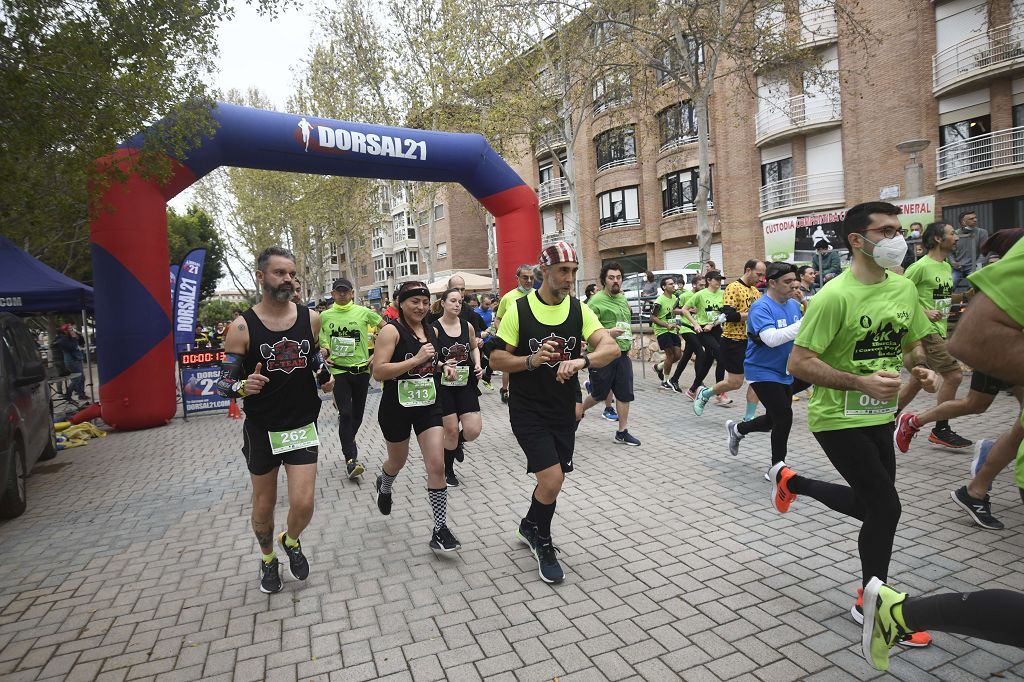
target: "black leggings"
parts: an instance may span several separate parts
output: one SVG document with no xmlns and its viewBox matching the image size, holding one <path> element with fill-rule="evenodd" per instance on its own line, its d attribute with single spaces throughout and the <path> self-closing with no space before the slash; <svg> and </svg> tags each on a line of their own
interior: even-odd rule
<svg viewBox="0 0 1024 682">
<path fill-rule="evenodd" d="M 355 436 L 361 425 L 363 418 L 370 377 L 369 373 L 365 372 L 357 374 L 344 372 L 334 375 L 335 381 L 333 393 L 339 414 L 339 436 L 345 461 L 356 459 L 358 455 L 358 451 L 355 441 Z"/>
<path fill-rule="evenodd" d="M 1024 648 L 1024 630 L 1021 619 L 1024 612 L 1024 593 L 1000 589 L 991 589 L 967 593 L 952 593 L 921 597 L 909 597 L 903 602 L 902 613 L 904 622 L 910 631 L 944 631 L 979 638 L 998 643 Z"/>
<path fill-rule="evenodd" d="M 849 487 L 794 475 L 787 485 L 792 493 L 812 497 L 831 509 L 862 521 L 858 544 L 862 567 L 862 581 L 865 586 L 873 575 L 887 582 L 894 538 L 901 512 L 901 504 L 894 484 L 896 467 L 893 439 L 893 423 L 881 425 L 819 432 L 813 434 L 837 471 L 848 483 Z"/>
<path fill-rule="evenodd" d="M 752 432 L 771 432 L 772 465 L 785 461 L 787 453 L 787 445 L 793 422 L 792 399 L 793 395 L 808 388 L 811 384 L 795 378 L 791 385 L 765 381 L 752 382 L 751 386 L 760 401 L 766 407 L 766 414 L 745 422 L 741 422 L 737 427 L 740 434 L 744 436 Z"/>
<path fill-rule="evenodd" d="M 724 381 L 725 375 L 724 366 L 717 362 L 720 356 L 719 341 L 721 334 L 721 327 L 716 327 L 710 332 L 702 332 L 697 335 L 704 351 L 703 363 L 699 359 L 695 369 L 695 378 L 690 390 L 696 391 L 707 376 L 713 363 L 717 363 L 715 372 L 716 382 Z"/>
<path fill-rule="evenodd" d="M 692 356 L 696 356 L 696 367 L 699 367 L 703 361 L 704 355 L 704 350 L 695 333 L 680 334 L 684 347 L 683 353 L 672 375 L 671 380 L 674 383 L 678 383 L 680 377 L 685 368 L 687 367 Z"/>
</svg>

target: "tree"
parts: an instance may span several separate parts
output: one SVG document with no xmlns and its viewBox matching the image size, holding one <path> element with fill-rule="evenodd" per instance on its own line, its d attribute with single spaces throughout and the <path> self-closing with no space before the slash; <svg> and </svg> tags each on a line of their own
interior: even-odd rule
<svg viewBox="0 0 1024 682">
<path fill-rule="evenodd" d="M 87 281 L 91 280 L 88 243 L 89 188 L 102 189 L 104 177 L 93 161 L 114 151 L 118 143 L 136 134 L 144 123 L 171 115 L 167 124 L 147 137 L 146 153 L 136 158 L 137 169 L 157 177 L 171 169 L 162 152 L 178 157 L 214 126 L 208 110 L 210 99 L 203 81 L 216 50 L 216 28 L 233 11 L 222 0 L 191 0 L 143 2 L 102 2 L 98 0 L 0 0 L 0 138 L 0 223 L 15 242 L 57 269 Z M 282 0 L 259 0 L 262 9 L 274 11 Z"/>
<path fill-rule="evenodd" d="M 207 327 L 211 327 L 220 322 L 228 322 L 233 319 L 233 310 L 238 309 L 243 311 L 251 307 L 245 303 L 235 303 L 218 299 L 202 300 L 199 306 L 199 325 Z"/>
<path fill-rule="evenodd" d="M 224 276 L 225 246 L 209 215 L 197 205 L 191 205 L 184 215 L 179 215 L 172 209 L 168 209 L 168 240 L 170 265 L 180 264 L 183 258 L 194 248 L 206 248 L 206 256 L 200 288 L 200 300 L 213 297 L 220 279 Z"/>
</svg>

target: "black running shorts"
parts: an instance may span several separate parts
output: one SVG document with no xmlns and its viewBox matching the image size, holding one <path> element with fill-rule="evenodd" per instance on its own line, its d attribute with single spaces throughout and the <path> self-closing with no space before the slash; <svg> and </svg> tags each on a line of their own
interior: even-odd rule
<svg viewBox="0 0 1024 682">
<path fill-rule="evenodd" d="M 1001 380 L 974 369 L 971 378 L 970 389 L 982 393 L 993 396 L 1004 390 L 1010 390 L 1012 386 Z"/>
<path fill-rule="evenodd" d="M 246 460 L 249 471 L 254 475 L 262 475 L 270 473 L 278 468 L 281 464 L 296 465 L 302 465 L 315 464 L 318 459 L 318 447 L 314 446 L 291 451 L 277 455 L 272 454 L 268 431 L 246 419 L 243 424 L 243 439 L 242 452 Z"/>
<path fill-rule="evenodd" d="M 618 358 L 604 367 L 589 369 L 590 394 L 593 399 L 599 402 L 605 400 L 610 390 L 617 401 L 630 402 L 634 401 L 633 384 L 633 369 L 632 362 L 628 355 L 622 353 Z"/>
<path fill-rule="evenodd" d="M 398 443 L 409 439 L 411 429 L 418 436 L 429 428 L 442 426 L 442 412 L 440 404 L 436 401 L 433 405 L 417 407 L 403 407 L 399 406 L 384 410 L 384 400 L 378 410 L 378 421 L 384 438 L 391 443 Z"/>
<path fill-rule="evenodd" d="M 573 471 L 573 456 L 575 441 L 575 430 L 573 425 L 565 429 L 554 429 L 547 425 L 536 424 L 530 425 L 514 424 L 512 430 L 527 458 L 527 473 L 535 473 L 559 464 L 564 474 Z"/>
<path fill-rule="evenodd" d="M 658 344 L 660 349 L 665 350 L 672 347 L 681 347 L 681 340 L 679 335 L 673 332 L 668 332 L 657 336 Z"/>
<path fill-rule="evenodd" d="M 463 387 L 456 387 L 442 386 L 440 390 L 441 407 L 443 416 L 455 414 L 460 415 L 480 411 L 479 397 L 476 387 L 471 384 Z"/>
<path fill-rule="evenodd" d="M 744 363 L 747 344 L 746 340 L 739 341 L 723 337 L 719 340 L 720 354 L 718 361 L 722 368 L 728 373 L 740 375 L 744 374 Z"/>
</svg>

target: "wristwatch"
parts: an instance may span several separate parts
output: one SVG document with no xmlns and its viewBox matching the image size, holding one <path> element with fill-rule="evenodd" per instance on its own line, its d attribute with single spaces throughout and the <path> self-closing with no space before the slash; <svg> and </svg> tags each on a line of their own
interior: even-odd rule
<svg viewBox="0 0 1024 682">
<path fill-rule="evenodd" d="M 246 393 L 244 389 L 245 381 L 241 380 L 242 381 L 237 381 L 232 385 L 231 390 L 242 397 L 246 397 Z"/>
</svg>

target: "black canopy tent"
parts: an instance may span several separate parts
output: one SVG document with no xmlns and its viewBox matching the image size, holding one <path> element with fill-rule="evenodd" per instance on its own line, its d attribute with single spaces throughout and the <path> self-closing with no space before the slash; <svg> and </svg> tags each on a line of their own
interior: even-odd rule
<svg viewBox="0 0 1024 682">
<path fill-rule="evenodd" d="M 4 237 L 0 237 L 0 312 L 8 312 L 22 316 L 58 313 L 81 313 L 87 364 L 90 378 L 92 371 L 92 364 L 86 320 L 86 313 L 93 310 L 93 289 L 53 269 L 36 259 Z"/>
</svg>

